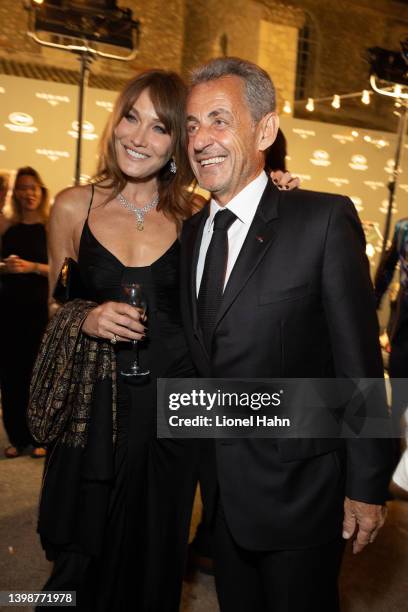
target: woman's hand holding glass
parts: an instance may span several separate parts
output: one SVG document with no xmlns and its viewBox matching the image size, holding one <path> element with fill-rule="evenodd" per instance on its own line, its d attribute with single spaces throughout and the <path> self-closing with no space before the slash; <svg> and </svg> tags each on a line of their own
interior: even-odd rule
<svg viewBox="0 0 408 612">
<path fill-rule="evenodd" d="M 146 328 L 144 324 L 146 318 L 140 310 L 124 302 L 112 302 L 104 303 L 90 311 L 83 324 L 82 331 L 90 336 L 117 341 L 122 341 L 127 342 L 141 340 L 145 337 Z"/>
</svg>

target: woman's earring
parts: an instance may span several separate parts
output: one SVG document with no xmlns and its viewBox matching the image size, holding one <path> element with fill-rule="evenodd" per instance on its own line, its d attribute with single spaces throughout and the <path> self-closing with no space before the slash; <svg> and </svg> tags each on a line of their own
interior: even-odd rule
<svg viewBox="0 0 408 612">
<path fill-rule="evenodd" d="M 170 162 L 170 172 L 174 174 L 176 174 L 177 170 L 177 166 L 174 158 L 172 158 Z"/>
</svg>

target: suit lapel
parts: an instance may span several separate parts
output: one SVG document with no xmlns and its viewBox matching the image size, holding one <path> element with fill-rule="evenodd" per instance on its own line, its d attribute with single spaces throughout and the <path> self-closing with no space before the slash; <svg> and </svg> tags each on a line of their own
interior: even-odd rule
<svg viewBox="0 0 408 612">
<path fill-rule="evenodd" d="M 278 226 L 278 205 L 280 193 L 270 180 L 269 180 L 261 199 L 256 213 L 238 257 L 230 276 L 224 292 L 222 303 L 216 321 L 215 328 L 224 316 L 262 260 L 265 255 L 271 246 L 277 234 Z"/>
</svg>

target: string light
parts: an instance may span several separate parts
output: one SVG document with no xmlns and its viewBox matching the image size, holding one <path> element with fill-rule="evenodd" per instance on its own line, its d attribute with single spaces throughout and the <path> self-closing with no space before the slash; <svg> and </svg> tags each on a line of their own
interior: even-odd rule
<svg viewBox="0 0 408 612">
<path fill-rule="evenodd" d="M 313 112 L 315 109 L 314 101 L 313 98 L 308 98 L 308 100 L 305 108 L 310 112 Z"/>
<path fill-rule="evenodd" d="M 333 97 L 333 99 L 332 104 L 331 104 L 333 108 L 338 109 L 339 109 L 341 105 L 340 96 L 336 94 Z"/>
<path fill-rule="evenodd" d="M 329 96 L 318 98 L 311 98 L 294 100 L 293 105 L 304 105 L 304 107 L 307 111 L 311 112 L 315 111 L 316 104 L 330 102 L 332 107 L 337 110 L 341 108 L 341 102 L 348 99 L 350 100 L 360 98 L 360 102 L 365 105 L 369 105 L 371 102 L 371 96 L 373 92 L 369 90 L 362 90 L 362 91 L 343 94 L 336 94 Z M 388 95 L 398 98 L 394 101 L 396 109 L 401 106 L 401 99 L 408 99 L 408 86 L 403 86 L 399 84 L 395 84 L 387 87 Z M 292 105 L 287 99 L 284 104 L 283 111 L 288 114 L 292 114 Z"/>
<path fill-rule="evenodd" d="M 283 111 L 283 112 L 287 114 L 291 114 L 292 112 L 292 110 L 290 102 L 287 99 L 284 104 Z"/>
<path fill-rule="evenodd" d="M 363 90 L 362 94 L 361 101 L 363 104 L 368 105 L 370 104 L 370 92 L 367 90 Z"/>
</svg>

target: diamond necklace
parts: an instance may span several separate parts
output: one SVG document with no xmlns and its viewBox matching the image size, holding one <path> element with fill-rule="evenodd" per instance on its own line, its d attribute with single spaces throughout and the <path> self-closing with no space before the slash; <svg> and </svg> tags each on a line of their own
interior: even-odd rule
<svg viewBox="0 0 408 612">
<path fill-rule="evenodd" d="M 147 213 L 151 210 L 156 207 L 159 201 L 159 195 L 157 192 L 152 201 L 140 208 L 135 206 L 121 193 L 120 193 L 115 197 L 121 205 L 129 211 L 134 213 L 136 218 L 137 228 L 140 232 L 144 229 L 144 218 Z"/>
</svg>

